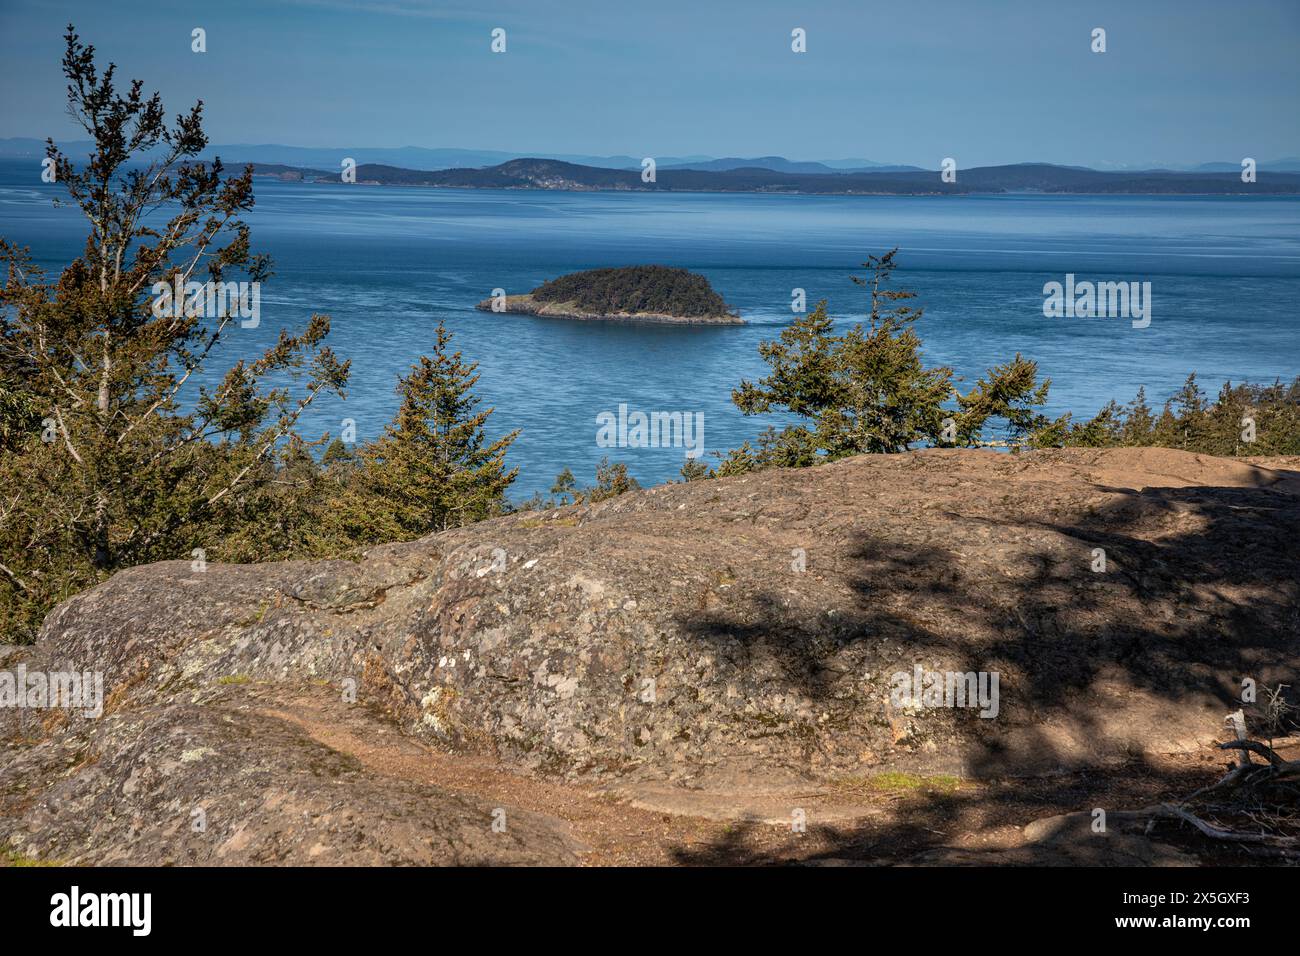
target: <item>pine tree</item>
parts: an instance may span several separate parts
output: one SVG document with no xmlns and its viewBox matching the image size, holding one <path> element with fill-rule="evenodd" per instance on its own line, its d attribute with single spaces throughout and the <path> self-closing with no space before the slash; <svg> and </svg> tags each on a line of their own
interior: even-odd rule
<svg viewBox="0 0 1300 956">
<path fill-rule="evenodd" d="M 1046 403 L 1051 379 L 1046 379 L 1039 383 L 1037 377 L 1037 362 L 1024 359 L 1018 352 L 1012 361 L 990 369 L 971 391 L 957 398 L 960 413 L 955 417 L 959 443 L 969 445 L 981 440 L 987 421 L 994 418 L 1005 421 L 1006 435 L 1014 441 L 1047 427 L 1051 421 L 1033 409 Z"/>
<path fill-rule="evenodd" d="M 1121 443 L 1126 446 L 1139 447 L 1150 444 L 1152 432 L 1155 426 L 1155 419 L 1148 404 L 1144 386 L 1140 386 L 1135 397 L 1126 410 L 1121 435 Z"/>
<path fill-rule="evenodd" d="M 771 428 L 759 436 L 757 449 L 747 443 L 724 458 L 717 471 L 719 477 L 772 466 L 802 467 L 855 454 L 901 452 L 920 442 L 941 443 L 946 419 L 952 417 L 957 426 L 956 445 L 976 445 L 988 420 L 1003 419 L 1010 437 L 1042 441 L 1052 425 L 1051 441 L 1059 440 L 1069 419 L 1052 422 L 1034 409 L 1046 403 L 1050 381 L 1037 382 L 1037 364 L 1018 355 L 1012 361 L 990 369 L 968 395 L 958 393 L 950 367 L 926 367 L 915 325 L 923 310 L 899 303 L 915 297 L 915 292 L 890 288 L 897 249 L 867 259 L 868 277 L 850 277 L 870 293 L 870 312 L 867 320 L 836 336 L 824 302 L 783 330 L 777 341 L 760 343 L 759 352 L 771 373 L 756 384 L 743 380 L 732 399 L 746 416 L 783 409 L 808 420 L 810 425 L 790 425 L 778 432 Z M 950 414 L 944 404 L 956 399 L 960 410 Z"/>
<path fill-rule="evenodd" d="M 1172 398 L 1173 406 L 1178 409 L 1177 414 L 1178 433 L 1176 447 L 1189 450 L 1195 449 L 1204 436 L 1205 394 L 1197 385 L 1195 371 L 1188 376 L 1184 385 Z"/>
<path fill-rule="evenodd" d="M 405 540 L 501 514 L 507 509 L 505 493 L 518 474 L 518 469 L 506 470 L 504 458 L 518 431 L 488 443 L 483 429 L 493 409 L 476 410 L 480 400 L 471 391 L 478 382 L 477 363 L 466 362 L 459 351 L 450 351 L 452 334 L 439 322 L 431 356 L 422 356 L 398 385 L 401 407 L 381 438 L 363 450 L 362 492 L 360 504 L 365 513 L 351 535 L 372 540 Z"/>
<path fill-rule="evenodd" d="M 1110 400 L 1093 418 L 1082 424 L 1071 427 L 1068 436 L 1067 444 L 1074 446 L 1102 448 L 1114 447 L 1120 443 L 1120 436 L 1123 426 L 1123 411 L 1116 401 Z"/>
<path fill-rule="evenodd" d="M 759 459 L 749 441 L 744 441 L 739 447 L 732 449 L 724 456 L 719 455 L 720 461 L 714 472 L 715 476 L 723 478 L 748 473 L 765 466 Z"/>
<path fill-rule="evenodd" d="M 714 476 L 707 464 L 697 458 L 686 458 L 679 472 L 679 476 L 683 482 L 700 481 Z"/>
<path fill-rule="evenodd" d="M 610 463 L 607 456 L 602 458 L 596 469 L 596 485 L 586 491 L 583 497 L 586 502 L 595 503 L 613 498 L 628 492 L 639 489 L 641 485 L 629 474 L 626 463 Z"/>
<path fill-rule="evenodd" d="M 768 442 L 769 448 L 801 459 L 801 449 L 810 449 L 823 461 L 869 452 L 904 451 L 912 442 L 937 438 L 944 415 L 942 405 L 953 393 L 951 368 L 926 368 L 922 360 L 920 339 L 912 326 L 923 310 L 893 303 L 913 298 L 915 293 L 887 288 L 895 266 L 893 250 L 881 256 L 868 256 L 869 278 L 851 277 L 855 283 L 870 290 L 871 304 L 867 325 L 859 324 L 837 337 L 824 302 L 783 330 L 777 342 L 763 342 L 758 350 L 772 372 L 756 384 L 743 380 L 732 401 L 747 415 L 783 409 L 810 420 L 812 427 L 793 426 Z M 762 466 L 778 463 L 759 456 Z M 813 460 L 797 460 L 788 463 L 810 464 Z"/>
<path fill-rule="evenodd" d="M 566 505 L 576 500 L 577 494 L 576 479 L 571 470 L 566 466 L 557 476 L 550 489 L 550 494 L 556 497 L 560 506 Z"/>
<path fill-rule="evenodd" d="M 1173 410 L 1173 403 L 1171 399 L 1164 404 L 1161 414 L 1156 420 L 1152 430 L 1152 438 L 1151 442 L 1153 446 L 1170 448 L 1181 447 L 1179 443 L 1180 437 L 1179 421 Z"/>
</svg>

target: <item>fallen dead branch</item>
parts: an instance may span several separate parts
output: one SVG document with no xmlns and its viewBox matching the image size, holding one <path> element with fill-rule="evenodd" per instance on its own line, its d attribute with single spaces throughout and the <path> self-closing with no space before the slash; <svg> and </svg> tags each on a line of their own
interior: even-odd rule
<svg viewBox="0 0 1300 956">
<path fill-rule="evenodd" d="M 1219 749 L 1239 752 L 1241 761 L 1215 784 L 1197 791 L 1177 804 L 1168 803 L 1136 812 L 1152 818 L 1175 819 L 1187 824 L 1209 839 L 1251 845 L 1281 852 L 1285 857 L 1300 849 L 1300 794 L 1289 781 L 1300 779 L 1300 761 L 1286 760 L 1268 744 L 1239 734 L 1239 739 L 1219 743 Z M 1203 816 L 1207 811 L 1197 809 L 1210 794 L 1231 796 L 1231 803 L 1215 803 L 1211 808 L 1218 816 L 1243 821 L 1236 826 L 1208 822 Z M 1261 765 L 1250 760 L 1253 753 L 1268 762 Z"/>
<path fill-rule="evenodd" d="M 1190 826 L 1206 839 L 1249 847 L 1250 852 L 1290 860 L 1300 857 L 1300 760 L 1286 760 L 1271 745 L 1244 736 L 1217 745 L 1220 750 L 1239 751 L 1239 761 L 1220 780 L 1196 791 L 1179 801 L 1161 803 L 1134 810 L 1115 811 L 1108 814 L 1109 821 L 1146 822 L 1145 833 L 1149 835 L 1158 821 L 1167 820 Z M 1251 753 L 1265 759 L 1263 764 L 1251 761 Z M 1082 819 L 1089 815 L 1081 813 L 1074 815 Z"/>
</svg>

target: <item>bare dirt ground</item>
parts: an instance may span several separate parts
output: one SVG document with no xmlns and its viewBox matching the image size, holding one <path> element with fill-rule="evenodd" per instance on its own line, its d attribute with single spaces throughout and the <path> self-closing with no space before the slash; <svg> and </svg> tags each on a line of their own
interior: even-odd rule
<svg viewBox="0 0 1300 956">
<path fill-rule="evenodd" d="M 517 808 L 553 819 L 576 840 L 578 861 L 584 866 L 999 864 L 1071 864 L 1094 862 L 1170 865 L 1273 863 L 1249 848 L 1212 845 L 1185 827 L 1162 825 L 1154 840 L 1107 848 L 1092 859 L 1084 847 L 1073 853 L 1026 836 L 1026 827 L 1041 819 L 1095 807 L 1120 809 L 1145 806 L 1168 798 L 1171 784 L 1189 793 L 1220 778 L 1230 759 L 1216 749 L 1084 772 L 978 781 L 883 779 L 882 783 L 848 779 L 828 786 L 814 782 L 780 791 L 699 792 L 652 789 L 663 809 L 649 809 L 625 789 L 554 782 L 519 773 L 488 757 L 445 752 L 394 730 L 388 722 L 359 707 L 342 711 L 330 696 L 306 693 L 262 713 L 301 728 L 319 743 L 354 758 L 376 775 L 437 786 L 494 807 Z M 796 833 L 790 816 L 796 806 L 805 812 L 806 829 Z M 1299 738 L 1278 746 L 1279 752 L 1300 758 Z"/>
</svg>

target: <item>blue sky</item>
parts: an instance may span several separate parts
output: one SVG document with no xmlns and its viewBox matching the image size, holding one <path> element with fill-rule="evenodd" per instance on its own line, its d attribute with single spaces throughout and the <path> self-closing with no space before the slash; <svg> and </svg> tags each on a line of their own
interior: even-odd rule
<svg viewBox="0 0 1300 956">
<path fill-rule="evenodd" d="M 198 97 L 207 103 L 208 131 L 214 143 L 279 143 L 320 147 L 414 146 L 629 155 L 782 155 L 796 159 L 864 158 L 934 167 L 948 155 L 964 167 L 1019 161 L 1141 165 L 1300 156 L 1300 2 L 1296 0 L 1130 0 L 1086 3 L 1025 0 L 812 3 L 582 0 L 460 3 L 416 0 L 225 0 L 150 2 L 139 0 L 0 0 L 0 136 L 70 136 L 59 69 L 62 30 L 69 18 L 102 55 L 162 94 L 173 114 Z M 190 52 L 190 30 L 206 29 L 208 53 Z M 806 29 L 808 53 L 791 53 L 790 31 Z M 1106 28 L 1107 52 L 1090 52 L 1092 28 Z M 489 51 L 494 27 L 507 30 L 507 53 Z"/>
</svg>

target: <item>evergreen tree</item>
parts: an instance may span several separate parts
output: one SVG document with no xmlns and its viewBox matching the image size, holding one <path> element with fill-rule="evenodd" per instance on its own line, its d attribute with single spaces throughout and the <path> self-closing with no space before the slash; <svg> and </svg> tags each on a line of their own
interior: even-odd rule
<svg viewBox="0 0 1300 956">
<path fill-rule="evenodd" d="M 1037 382 L 1037 364 L 1020 356 L 990 370 L 966 396 L 957 391 L 950 367 L 926 367 L 915 325 L 923 310 L 900 303 L 915 297 L 914 292 L 889 288 L 895 264 L 896 249 L 863 263 L 870 275 L 851 279 L 870 293 L 870 312 L 866 324 L 859 323 L 837 336 L 824 302 L 783 330 L 777 341 L 760 343 L 759 351 L 771 372 L 756 384 L 743 380 L 732 401 L 748 416 L 783 409 L 808 420 L 809 424 L 764 431 L 756 448 L 747 443 L 724 458 L 716 473 L 721 476 L 772 466 L 800 467 L 857 454 L 901 452 L 921 442 L 938 443 L 944 440 L 944 420 L 951 417 L 956 427 L 955 444 L 978 444 L 990 419 L 1002 419 L 1009 437 L 1032 439 L 1051 425 L 1056 436 L 1063 432 L 1066 418 L 1053 423 L 1034 409 L 1046 403 L 1050 381 Z M 956 400 L 959 411 L 949 414 L 944 404 Z"/>
<path fill-rule="evenodd" d="M 1300 452 L 1300 378 L 1285 386 L 1280 381 L 1265 387 L 1224 383 L 1215 402 L 1207 402 L 1193 375 L 1165 404 L 1159 417 L 1153 416 L 1142 387 L 1132 402 L 1122 408 L 1113 400 L 1087 423 L 1039 433 L 1043 446 L 1132 447 L 1166 447 L 1223 456 L 1284 455 Z M 1254 441 L 1245 421 L 1248 417 L 1254 422 Z"/>
<path fill-rule="evenodd" d="M 1196 376 L 1193 371 L 1188 377 L 1184 385 L 1172 398 L 1173 406 L 1178 409 L 1177 414 L 1178 429 L 1175 447 L 1190 450 L 1196 447 L 1205 436 L 1205 396 L 1196 381 Z"/>
<path fill-rule="evenodd" d="M 1147 402 L 1144 386 L 1140 386 L 1135 397 L 1126 410 L 1120 440 L 1124 446 L 1144 446 L 1150 444 L 1152 432 L 1155 426 L 1155 419 Z"/>
<path fill-rule="evenodd" d="M 1111 400 L 1091 419 L 1081 425 L 1072 426 L 1068 434 L 1068 444 L 1073 446 L 1092 447 L 1113 447 L 1121 443 L 1119 439 L 1123 425 L 1123 411 L 1115 401 Z"/>
<path fill-rule="evenodd" d="M 362 451 L 361 496 L 351 503 L 353 526 L 348 537 L 354 540 L 405 540 L 501 514 L 507 510 L 505 494 L 519 469 L 506 470 L 504 458 L 518 431 L 488 443 L 483 429 L 493 409 L 476 410 L 480 400 L 471 391 L 478 382 L 477 363 L 466 362 L 459 351 L 450 351 L 452 334 L 439 322 L 431 356 L 422 356 L 398 385 L 401 405 L 383 436 Z"/>
<path fill-rule="evenodd" d="M 1046 403 L 1051 380 L 1037 381 L 1037 363 L 1023 358 L 1018 352 L 1012 361 L 990 369 L 985 377 L 981 377 L 971 391 L 957 398 L 960 413 L 955 417 L 959 443 L 969 445 L 981 440 L 987 422 L 994 418 L 1004 420 L 1007 437 L 1015 441 L 1039 431 L 1051 424 L 1047 418 L 1033 409 Z"/>
<path fill-rule="evenodd" d="M 1168 400 L 1164 405 L 1161 413 L 1154 425 L 1152 432 L 1152 445 L 1159 447 L 1166 447 L 1170 448 L 1181 447 L 1179 443 L 1180 431 L 1178 418 L 1174 413 L 1172 400 Z"/>
<path fill-rule="evenodd" d="M 868 325 L 857 324 L 841 336 L 836 336 L 824 302 L 783 330 L 778 341 L 761 343 L 759 352 L 772 371 L 756 385 L 745 380 L 733 394 L 733 402 L 747 415 L 783 409 L 812 421 L 812 427 L 794 426 L 777 439 L 769 439 L 769 446 L 800 458 L 799 450 L 809 448 L 822 459 L 829 460 L 867 452 L 898 452 L 917 441 L 938 438 L 944 416 L 942 405 L 953 393 L 951 369 L 924 367 L 920 339 L 912 326 L 923 311 L 894 303 L 914 297 L 915 293 L 887 288 L 895 266 L 895 249 L 881 256 L 869 256 L 864 266 L 871 272 L 867 278 L 851 277 L 855 283 L 870 290 L 871 304 Z"/>
<path fill-rule="evenodd" d="M 686 458 L 680 470 L 679 475 L 683 482 L 703 480 L 713 476 L 712 472 L 704 462 L 698 459 Z"/>
<path fill-rule="evenodd" d="M 636 479 L 630 476 L 625 463 L 610 463 L 607 457 L 603 457 L 596 470 L 596 485 L 584 494 L 583 499 L 590 503 L 595 503 L 619 496 L 629 491 L 637 490 L 640 486 Z"/>
<path fill-rule="evenodd" d="M 721 459 L 714 473 L 716 477 L 727 477 L 747 473 L 766 466 L 760 460 L 749 441 L 745 441 L 738 447 L 729 451 L 725 456 L 719 456 Z"/>
<path fill-rule="evenodd" d="M 87 220 L 89 233 L 83 253 L 50 282 L 23 249 L 0 239 L 0 259 L 7 267 L 0 293 L 0 464 L 0 617 L 9 638 L 27 639 L 50 605 L 124 567 L 154 560 L 189 557 L 195 547 L 216 558 L 222 542 L 214 533 L 248 511 L 250 497 L 276 479 L 276 462 L 303 412 L 321 392 L 342 393 L 349 371 L 323 343 L 330 319 L 314 315 L 301 333 L 284 332 L 258 359 L 236 361 L 214 388 L 194 389 L 232 334 L 265 334 L 239 328 L 235 310 L 199 310 L 191 292 L 164 308 L 157 290 L 191 282 L 261 282 L 269 276 L 269 260 L 253 253 L 241 215 L 253 207 L 252 168 L 228 178 L 219 160 L 208 164 L 194 159 L 206 148 L 201 102 L 168 126 L 159 96 L 144 97 L 140 80 L 119 91 L 113 66 L 98 70 L 94 54 L 69 25 L 63 62 L 69 114 L 94 141 L 94 152 L 79 169 L 50 141 L 45 152 L 57 179 Z"/>
<path fill-rule="evenodd" d="M 559 505 L 566 505 L 575 500 L 577 496 L 576 480 L 571 470 L 566 466 L 556 477 L 550 490 L 550 494 L 557 497 Z"/>
<path fill-rule="evenodd" d="M 1213 454 L 1228 456 L 1254 453 L 1242 439 L 1243 419 L 1252 411 L 1250 390 L 1244 386 L 1234 388 L 1230 382 L 1224 382 L 1216 401 L 1206 408 L 1202 416 L 1203 434 L 1199 447 Z"/>
</svg>

